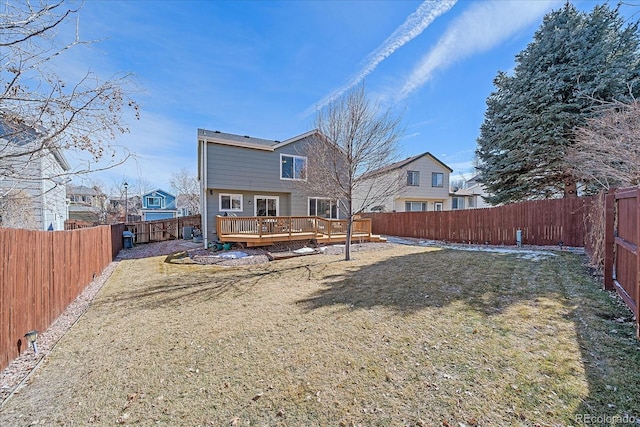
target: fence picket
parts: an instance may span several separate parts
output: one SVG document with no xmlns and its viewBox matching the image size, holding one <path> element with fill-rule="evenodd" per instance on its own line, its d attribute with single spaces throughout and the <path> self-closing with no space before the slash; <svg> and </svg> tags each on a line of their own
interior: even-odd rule
<svg viewBox="0 0 640 427">
<path fill-rule="evenodd" d="M 28 331 L 34 329 L 45 331 L 93 279 L 94 274 L 100 274 L 113 259 L 122 247 L 122 233 L 125 224 L 112 225 L 66 231 L 40 231 L 0 228 L 0 369 L 4 369 L 13 358 L 28 350 L 23 335 Z"/>
<path fill-rule="evenodd" d="M 583 217 L 593 205 L 593 197 L 554 199 L 519 203 L 490 208 L 433 212 L 413 212 L 371 213 L 364 216 L 372 219 L 372 232 L 377 234 L 428 239 L 462 243 L 502 245 L 516 245 L 516 229 L 522 229 L 523 244 L 534 245 L 556 245 L 561 241 L 567 246 L 584 246 L 585 242 L 584 238 L 586 230 Z"/>
</svg>

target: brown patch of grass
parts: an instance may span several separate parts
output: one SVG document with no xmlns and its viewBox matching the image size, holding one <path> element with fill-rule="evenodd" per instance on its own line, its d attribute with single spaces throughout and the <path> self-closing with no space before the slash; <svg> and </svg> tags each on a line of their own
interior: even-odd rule
<svg viewBox="0 0 640 427">
<path fill-rule="evenodd" d="M 28 425 L 35 421 L 61 425 L 113 424 L 210 425 L 421 425 L 576 425 L 579 414 L 619 416 L 640 414 L 640 405 L 637 400 L 639 349 L 631 322 L 621 321 L 629 312 L 589 277 L 579 256 L 568 254 L 531 262 L 514 255 L 429 250 L 424 248 L 389 245 L 389 250 L 357 253 L 354 261 L 344 262 L 341 255 L 297 258 L 266 264 L 234 268 L 167 263 L 163 257 L 123 261 L 82 319 L 68 333 L 30 383 L 4 406 L 0 414 L 1 425 Z"/>
</svg>

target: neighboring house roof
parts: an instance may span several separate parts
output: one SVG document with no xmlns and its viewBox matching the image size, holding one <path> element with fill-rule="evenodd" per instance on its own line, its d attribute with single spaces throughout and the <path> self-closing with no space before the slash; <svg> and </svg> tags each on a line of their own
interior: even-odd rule
<svg viewBox="0 0 640 427">
<path fill-rule="evenodd" d="M 278 148 L 282 147 L 317 133 L 317 130 L 312 130 L 283 141 L 262 139 L 248 136 L 244 136 L 202 129 L 198 129 L 198 137 L 205 137 L 207 142 L 242 147 L 269 151 L 273 151 Z"/>
<path fill-rule="evenodd" d="M 435 162 L 450 172 L 453 172 L 453 169 L 448 166 L 434 156 L 430 152 L 426 152 L 421 154 L 413 156 L 378 169 L 367 173 L 362 178 L 366 178 L 370 176 L 375 176 L 399 169 L 425 156 L 429 157 Z"/>
<path fill-rule="evenodd" d="M 467 188 L 455 190 L 452 194 L 458 196 L 462 196 L 483 195 L 484 191 L 482 187 L 478 184 Z"/>
<path fill-rule="evenodd" d="M 160 193 L 166 196 L 169 196 L 175 199 L 176 197 L 176 196 L 164 190 L 160 189 L 155 189 L 155 190 L 147 192 L 148 193 L 143 194 L 143 197 L 156 193 Z"/>
<path fill-rule="evenodd" d="M 143 194 L 142 199 L 142 212 L 153 211 L 177 211 L 175 204 L 176 200 L 176 196 L 168 192 L 161 189 L 157 189 Z M 167 205 L 158 207 L 150 206 L 146 205 L 147 197 L 161 197 L 165 199 Z"/>
<path fill-rule="evenodd" d="M 22 123 L 15 123 L 11 120 L 5 120 L 6 113 L 0 110 L 0 139 L 3 139 L 17 146 L 24 146 L 34 142 L 34 140 L 38 139 L 40 134 L 44 133 L 42 129 L 35 128 Z M 64 155 L 62 153 L 58 148 L 46 148 L 53 156 L 63 170 L 66 171 L 70 170 L 70 166 Z"/>
<path fill-rule="evenodd" d="M 69 205 L 69 211 L 76 212 L 95 212 L 100 209 L 96 207 L 91 206 L 74 204 L 73 203 Z"/>
<path fill-rule="evenodd" d="M 78 186 L 71 185 L 67 186 L 67 195 L 79 195 L 94 196 L 99 195 L 99 192 L 94 188 L 81 185 L 79 186 Z"/>
</svg>

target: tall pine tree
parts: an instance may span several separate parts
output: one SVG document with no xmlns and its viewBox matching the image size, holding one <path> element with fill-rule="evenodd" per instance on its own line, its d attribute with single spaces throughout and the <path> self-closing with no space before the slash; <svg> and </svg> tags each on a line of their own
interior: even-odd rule
<svg viewBox="0 0 640 427">
<path fill-rule="evenodd" d="M 623 100 L 637 94 L 640 89 L 640 73 L 638 23 L 626 25 L 617 8 L 611 10 L 608 5 L 597 5 L 591 13 L 580 12 L 568 2 L 563 8 L 546 15 L 532 42 L 516 56 L 516 66 L 512 75 L 500 71 L 494 81 L 496 89 L 489 97 L 476 151 L 483 183 L 491 196 L 488 201 L 494 204 L 536 199 L 575 195 L 576 182 L 566 162 L 566 151 L 572 145 L 574 129 L 586 123 L 587 118 L 594 114 L 594 108 L 600 101 Z"/>
</svg>

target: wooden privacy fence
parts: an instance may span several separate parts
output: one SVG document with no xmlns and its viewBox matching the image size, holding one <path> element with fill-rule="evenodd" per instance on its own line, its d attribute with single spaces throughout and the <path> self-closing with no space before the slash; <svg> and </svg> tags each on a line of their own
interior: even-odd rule
<svg viewBox="0 0 640 427">
<path fill-rule="evenodd" d="M 634 313 L 636 321 L 636 334 L 640 339 L 640 313 L 639 309 L 640 283 L 640 188 L 631 188 L 617 191 L 606 196 L 605 211 L 605 250 L 604 281 L 605 289 L 616 291 Z"/>
<path fill-rule="evenodd" d="M 559 245 L 583 247 L 585 242 L 586 218 L 594 199 L 590 197 L 545 200 L 525 202 L 490 208 L 432 212 L 377 213 L 363 215 L 372 219 L 372 233 L 462 243 L 501 245 L 515 245 L 517 230 L 521 230 L 522 244 L 533 245 Z"/>
<path fill-rule="evenodd" d="M 124 224 L 109 226 L 101 226 L 68 231 L 40 231 L 0 228 L 0 369 L 4 369 L 10 361 L 26 350 L 28 345 L 23 335 L 31 330 L 45 331 L 96 276 L 104 270 L 122 248 L 122 235 Z"/>
<path fill-rule="evenodd" d="M 129 223 L 125 226 L 127 230 L 133 232 L 135 236 L 134 243 L 146 243 L 180 239 L 183 237 L 183 227 L 191 227 L 201 229 L 201 219 L 200 215 L 199 215 L 159 220 L 140 222 Z"/>
</svg>

